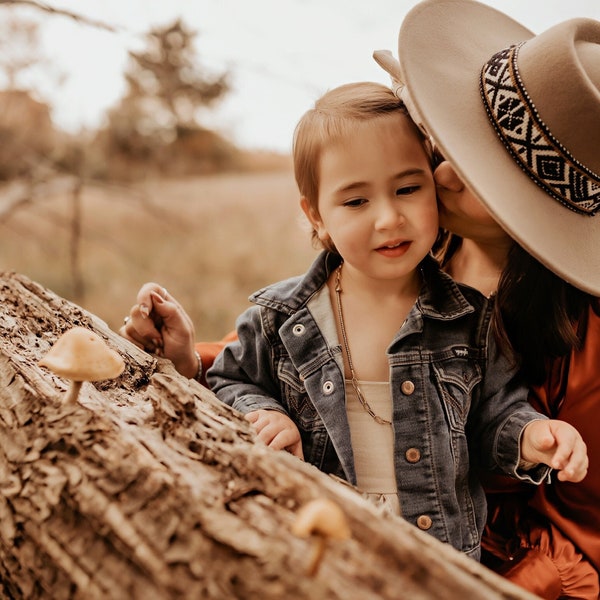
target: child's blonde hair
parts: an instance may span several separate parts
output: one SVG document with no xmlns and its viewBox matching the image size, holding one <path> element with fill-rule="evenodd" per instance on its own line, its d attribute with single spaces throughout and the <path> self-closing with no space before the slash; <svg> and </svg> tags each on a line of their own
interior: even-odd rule
<svg viewBox="0 0 600 600">
<path fill-rule="evenodd" d="M 319 163 L 323 149 L 346 136 L 357 122 L 364 122 L 398 113 L 405 115 L 413 126 L 415 134 L 422 142 L 425 151 L 433 165 L 433 152 L 429 140 L 411 119 L 405 106 L 396 96 L 391 89 L 384 85 L 372 82 L 358 82 L 343 85 L 329 91 L 316 101 L 314 107 L 305 113 L 296 126 L 293 139 L 293 156 L 295 177 L 300 194 L 306 198 L 311 209 L 318 215 Z M 312 236 L 314 243 L 323 245 L 313 229 Z M 334 250 L 326 245 L 328 250 Z"/>
</svg>

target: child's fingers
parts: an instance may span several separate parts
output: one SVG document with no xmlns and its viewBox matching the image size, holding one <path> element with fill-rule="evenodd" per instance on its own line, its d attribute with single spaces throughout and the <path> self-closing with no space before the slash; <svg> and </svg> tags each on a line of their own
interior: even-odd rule
<svg viewBox="0 0 600 600">
<path fill-rule="evenodd" d="M 582 464 L 577 465 L 569 465 L 564 469 L 557 472 L 557 478 L 561 481 L 566 481 L 576 483 L 582 481 L 585 477 L 587 475 L 588 467 Z"/>
<path fill-rule="evenodd" d="M 587 453 L 587 447 L 577 430 L 568 424 L 563 422 L 552 423 L 552 431 L 555 439 L 556 447 L 556 451 L 552 459 L 550 466 L 559 471 L 557 477 L 562 481 L 570 481 L 574 482 L 581 481 L 586 475 L 589 463 Z"/>
<path fill-rule="evenodd" d="M 554 438 L 554 445 L 556 449 L 553 455 L 550 466 L 556 469 L 563 469 L 568 465 L 570 460 L 578 445 L 584 443 L 576 430 L 571 426 L 563 422 L 550 422 L 551 432 Z"/>
<path fill-rule="evenodd" d="M 253 411 L 245 415 L 245 419 L 253 425 L 256 432 L 258 435 L 261 431 L 261 430 L 269 424 L 268 418 L 265 418 L 261 411 Z"/>
<path fill-rule="evenodd" d="M 303 454 L 300 435 L 296 427 L 285 421 L 282 422 L 280 414 L 274 418 L 266 411 L 257 410 L 246 414 L 245 418 L 248 422 L 252 423 L 259 439 L 274 450 L 286 450 L 303 460 Z"/>
<path fill-rule="evenodd" d="M 297 433 L 292 428 L 287 428 L 280 431 L 274 436 L 269 445 L 272 448 L 276 450 L 287 450 L 300 458 L 303 458 L 301 445 L 298 445 L 299 437 Z"/>
<path fill-rule="evenodd" d="M 297 441 L 283 448 L 288 452 L 300 459 L 304 460 L 303 450 L 302 446 L 302 442 L 300 438 L 298 438 Z"/>
<path fill-rule="evenodd" d="M 558 479 L 562 481 L 578 482 L 585 478 L 589 467 L 589 460 L 586 446 L 582 439 L 578 439 L 567 462 L 557 475 Z"/>
<path fill-rule="evenodd" d="M 259 410 L 248 413 L 245 417 L 248 421 L 252 423 L 258 438 L 267 445 L 272 445 L 272 441 L 282 429 L 282 427 L 272 420 L 269 414 Z"/>
<path fill-rule="evenodd" d="M 251 423 L 255 423 L 258 419 L 260 415 L 258 411 L 253 411 L 245 415 L 245 419 Z"/>
</svg>

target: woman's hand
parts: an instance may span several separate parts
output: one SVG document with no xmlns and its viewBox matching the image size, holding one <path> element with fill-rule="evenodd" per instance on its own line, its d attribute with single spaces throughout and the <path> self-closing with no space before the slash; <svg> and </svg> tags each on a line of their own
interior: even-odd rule
<svg viewBox="0 0 600 600">
<path fill-rule="evenodd" d="M 165 288 L 156 283 L 151 282 L 143 285 L 137 295 L 137 303 L 132 306 L 129 316 L 125 318 L 125 322 L 119 331 L 121 335 L 148 352 L 170 359 L 178 372 L 189 378 L 195 377 L 198 372 L 199 366 L 194 346 L 195 342 L 195 332 L 193 323 L 191 319 L 176 299 L 169 294 Z"/>
</svg>

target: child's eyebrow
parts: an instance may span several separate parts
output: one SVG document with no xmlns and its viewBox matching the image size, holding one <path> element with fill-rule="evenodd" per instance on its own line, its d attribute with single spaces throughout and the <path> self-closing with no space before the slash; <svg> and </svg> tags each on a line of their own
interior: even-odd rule
<svg viewBox="0 0 600 600">
<path fill-rule="evenodd" d="M 358 189 L 361 189 L 368 185 L 368 182 L 364 181 L 356 181 L 347 184 L 340 187 L 336 190 L 339 193 L 344 193 L 351 192 Z M 425 169 L 417 168 L 410 168 L 397 173 L 393 176 L 393 180 L 402 179 L 402 178 L 414 175 L 422 175 L 426 173 Z"/>
<path fill-rule="evenodd" d="M 367 182 L 359 181 L 355 181 L 357 182 L 352 182 L 346 185 L 341 186 L 337 190 L 338 193 L 342 193 L 349 192 L 359 189 L 361 189 L 368 185 L 368 183 Z"/>
<path fill-rule="evenodd" d="M 402 171 L 398 173 L 393 177 L 396 179 L 401 179 L 401 178 L 413 175 L 419 175 L 427 173 L 424 169 L 420 168 L 411 168 Z"/>
</svg>

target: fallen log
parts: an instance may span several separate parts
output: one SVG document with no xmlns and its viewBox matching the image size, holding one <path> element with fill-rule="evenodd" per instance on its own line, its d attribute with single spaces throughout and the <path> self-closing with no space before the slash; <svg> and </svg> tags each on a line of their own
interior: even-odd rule
<svg viewBox="0 0 600 600">
<path fill-rule="evenodd" d="M 284 452 L 274 452 L 257 441 L 249 424 L 202 386 L 177 374 L 170 362 L 147 355 L 109 329 L 103 321 L 25 277 L 14 273 L 0 273 L 0 587 L 3 597 L 17 599 L 132 599 L 325 598 L 356 599 L 440 598 L 525 599 L 534 597 L 397 517 L 384 514 L 352 488 Z M 63 332 L 78 325 L 98 333 L 125 361 L 125 371 L 114 380 L 82 384 L 78 402 L 64 402 L 68 383 L 37 364 Z M 296 537 L 290 532 L 298 509 L 314 498 L 332 499 L 345 513 L 351 538 L 328 541 L 319 569 L 312 575 L 306 574 L 315 539 Z"/>
</svg>

